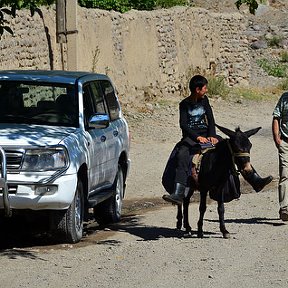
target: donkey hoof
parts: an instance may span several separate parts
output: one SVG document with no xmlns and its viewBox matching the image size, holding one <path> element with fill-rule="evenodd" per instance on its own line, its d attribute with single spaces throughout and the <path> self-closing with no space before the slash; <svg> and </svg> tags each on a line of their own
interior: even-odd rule
<svg viewBox="0 0 288 288">
<path fill-rule="evenodd" d="M 177 223 L 176 225 L 176 229 L 181 230 L 182 226 L 182 225 Z"/>
<path fill-rule="evenodd" d="M 203 238 L 204 237 L 204 233 L 202 232 L 198 232 L 197 235 L 198 238 Z"/>
<path fill-rule="evenodd" d="M 231 236 L 229 232 L 225 232 L 227 233 L 223 233 L 223 238 L 226 239 L 230 239 Z"/>
<path fill-rule="evenodd" d="M 184 225 L 185 231 L 187 233 L 191 233 L 192 232 L 192 228 L 189 226 Z"/>
<path fill-rule="evenodd" d="M 192 238 L 193 237 L 192 234 L 193 234 L 192 231 L 185 231 L 183 237 L 186 238 Z"/>
</svg>

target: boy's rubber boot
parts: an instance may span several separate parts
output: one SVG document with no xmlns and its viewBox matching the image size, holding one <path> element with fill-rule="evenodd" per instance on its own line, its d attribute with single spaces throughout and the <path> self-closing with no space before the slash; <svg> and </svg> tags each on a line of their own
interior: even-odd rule
<svg viewBox="0 0 288 288">
<path fill-rule="evenodd" d="M 244 171 L 242 172 L 241 173 L 243 177 L 253 188 L 256 192 L 260 192 L 263 188 L 273 180 L 273 178 L 271 175 L 267 177 L 263 178 L 262 179 L 253 167 L 252 166 L 252 170 L 247 172 Z"/>
<path fill-rule="evenodd" d="M 185 192 L 186 186 L 180 183 L 176 183 L 174 193 L 170 194 L 166 194 L 161 197 L 164 199 L 164 200 L 173 204 L 180 205 L 182 204 L 184 196 L 185 196 Z"/>
</svg>

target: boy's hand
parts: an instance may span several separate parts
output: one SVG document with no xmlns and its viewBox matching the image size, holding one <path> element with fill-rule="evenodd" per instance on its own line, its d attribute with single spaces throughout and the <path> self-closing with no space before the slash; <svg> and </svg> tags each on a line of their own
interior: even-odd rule
<svg viewBox="0 0 288 288">
<path fill-rule="evenodd" d="M 199 143 L 204 143 L 211 142 L 205 137 L 199 136 L 198 138 L 197 136 L 197 141 L 199 141 Z"/>
<path fill-rule="evenodd" d="M 217 142 L 218 144 L 218 139 L 214 137 L 210 137 L 206 138 L 206 137 L 199 136 L 198 138 L 197 136 L 197 141 L 199 141 L 199 143 L 206 143 L 211 142 L 214 146 Z"/>
<path fill-rule="evenodd" d="M 214 137 L 208 137 L 207 139 L 214 145 L 218 143 L 218 139 Z"/>
</svg>

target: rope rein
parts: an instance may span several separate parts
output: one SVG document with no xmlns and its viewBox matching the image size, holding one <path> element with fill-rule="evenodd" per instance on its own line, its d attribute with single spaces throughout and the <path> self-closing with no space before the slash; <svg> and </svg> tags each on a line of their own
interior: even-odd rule
<svg viewBox="0 0 288 288">
<path fill-rule="evenodd" d="M 240 173 L 238 169 L 237 168 L 235 161 L 235 157 L 250 157 L 250 153 L 246 152 L 237 152 L 237 153 L 233 151 L 229 141 L 227 138 L 227 144 L 229 148 L 232 158 L 232 165 L 233 163 L 232 168 L 234 176 L 235 175 L 239 175 Z"/>
</svg>

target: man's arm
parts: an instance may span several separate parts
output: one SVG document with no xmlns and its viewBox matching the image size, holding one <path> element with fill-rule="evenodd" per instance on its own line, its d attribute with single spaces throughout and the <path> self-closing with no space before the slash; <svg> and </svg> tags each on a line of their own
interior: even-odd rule
<svg viewBox="0 0 288 288">
<path fill-rule="evenodd" d="M 280 131 L 279 118 L 274 117 L 272 123 L 272 130 L 274 142 L 277 148 L 278 148 L 281 142 L 280 133 Z"/>
</svg>

